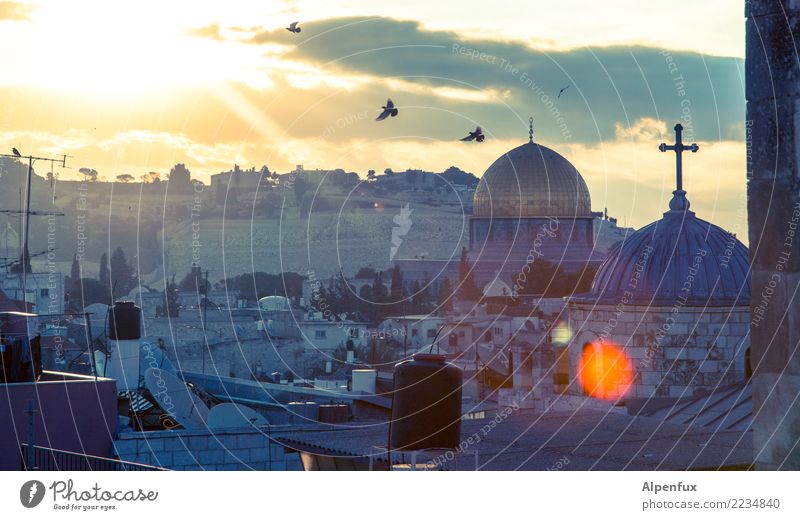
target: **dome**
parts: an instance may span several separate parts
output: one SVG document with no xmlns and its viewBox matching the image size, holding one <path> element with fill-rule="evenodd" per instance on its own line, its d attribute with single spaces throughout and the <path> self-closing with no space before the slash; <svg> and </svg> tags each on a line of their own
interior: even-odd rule
<svg viewBox="0 0 800 520">
<path fill-rule="evenodd" d="M 274 311 L 285 310 L 290 308 L 290 301 L 285 297 L 276 295 L 272 296 L 262 297 L 258 302 L 259 308 L 263 311 Z"/>
<path fill-rule="evenodd" d="M 510 297 L 512 294 L 510 287 L 505 283 L 497 277 L 493 281 L 486 285 L 483 290 L 483 296 L 489 298 Z"/>
<path fill-rule="evenodd" d="M 706 306 L 749 305 L 751 294 L 750 268 L 747 248 L 734 236 L 717 226 L 698 218 L 688 207 L 684 191 L 676 191 L 668 212 L 660 219 L 635 232 L 613 247 L 598 269 L 590 294 L 584 299 L 606 304 L 633 303 L 637 304 Z"/>
<path fill-rule="evenodd" d="M 555 151 L 531 141 L 508 152 L 497 159 L 485 172 L 475 191 L 473 202 L 473 217 L 512 218 L 541 217 L 589 217 L 591 212 L 590 194 L 585 181 L 575 167 L 566 159 Z"/>
</svg>

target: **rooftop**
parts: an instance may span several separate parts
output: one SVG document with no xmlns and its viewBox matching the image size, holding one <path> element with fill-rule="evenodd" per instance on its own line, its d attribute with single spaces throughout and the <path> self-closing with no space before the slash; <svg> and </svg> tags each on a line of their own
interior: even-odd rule
<svg viewBox="0 0 800 520">
<path fill-rule="evenodd" d="M 457 469 L 474 469 L 474 451 L 478 452 L 479 470 L 546 470 L 560 463 L 559 468 L 573 470 L 668 470 L 738 468 L 749 466 L 752 460 L 752 436 L 747 433 L 686 426 L 645 417 L 627 415 L 617 411 L 588 410 L 575 412 L 555 412 L 537 413 L 522 411 L 513 412 L 504 419 L 488 414 L 485 419 L 462 421 L 462 444 L 469 439 L 473 440 L 465 452 L 455 455 Z M 381 453 L 384 461 L 389 424 L 349 424 L 322 431 L 281 433 L 276 435 L 278 441 L 298 451 L 343 459 L 365 459 L 372 453 Z"/>
</svg>

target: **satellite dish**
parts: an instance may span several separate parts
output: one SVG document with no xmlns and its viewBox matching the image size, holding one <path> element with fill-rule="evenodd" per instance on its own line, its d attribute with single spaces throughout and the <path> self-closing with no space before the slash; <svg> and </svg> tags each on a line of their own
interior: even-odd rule
<svg viewBox="0 0 800 520">
<path fill-rule="evenodd" d="M 536 328 L 534 324 L 531 320 L 527 320 L 524 322 L 524 326 L 527 331 L 535 332 Z"/>
<path fill-rule="evenodd" d="M 268 421 L 259 413 L 246 406 L 233 403 L 222 403 L 213 407 L 210 411 L 208 417 L 208 425 L 209 429 L 240 428 L 250 426 L 256 427 L 269 425 Z"/>
<path fill-rule="evenodd" d="M 180 379 L 171 373 L 155 368 L 148 368 L 144 374 L 145 385 L 163 410 L 186 429 L 207 429 L 209 409 L 201 399 Z"/>
</svg>

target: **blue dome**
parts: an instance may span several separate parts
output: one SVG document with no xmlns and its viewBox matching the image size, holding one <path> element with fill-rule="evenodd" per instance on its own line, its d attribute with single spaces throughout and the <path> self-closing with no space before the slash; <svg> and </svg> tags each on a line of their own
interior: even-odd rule
<svg viewBox="0 0 800 520">
<path fill-rule="evenodd" d="M 635 232 L 613 247 L 599 268 L 593 283 L 591 293 L 576 299 L 608 304 L 628 303 L 658 305 L 718 306 L 749 305 L 751 294 L 750 268 L 747 248 L 733 235 L 719 227 L 696 217 L 690 209 L 684 191 L 675 191 L 668 212 L 660 219 Z"/>
</svg>

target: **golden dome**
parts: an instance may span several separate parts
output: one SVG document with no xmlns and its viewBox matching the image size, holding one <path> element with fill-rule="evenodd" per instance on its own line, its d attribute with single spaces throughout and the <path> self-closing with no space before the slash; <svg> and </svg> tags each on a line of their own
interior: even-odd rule
<svg viewBox="0 0 800 520">
<path fill-rule="evenodd" d="M 473 202 L 473 217 L 486 218 L 566 217 L 589 217 L 591 213 L 591 203 L 589 191 L 583 178 L 574 166 L 560 154 L 544 146 L 529 142 L 510 151 L 498 158 L 485 172 L 475 191 Z"/>
</svg>

